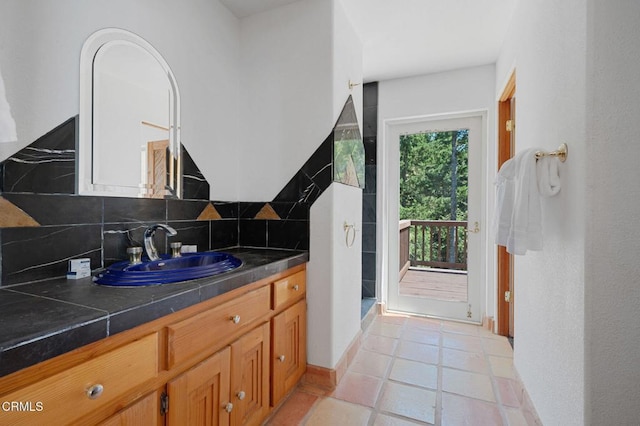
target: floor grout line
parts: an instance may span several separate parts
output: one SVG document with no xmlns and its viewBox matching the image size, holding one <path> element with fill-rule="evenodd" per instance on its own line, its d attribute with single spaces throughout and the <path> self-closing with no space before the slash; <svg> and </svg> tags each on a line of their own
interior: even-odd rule
<svg viewBox="0 0 640 426">
<path fill-rule="evenodd" d="M 348 366 L 344 376 L 351 374 L 364 376 L 379 382 L 379 388 L 373 399 L 348 399 L 348 393 L 336 395 L 335 391 L 308 392 L 303 388 L 295 392 L 305 392 L 316 397 L 299 424 L 315 423 L 326 408 L 318 409 L 324 400 L 331 399 L 356 407 L 355 411 L 365 415 L 369 413 L 366 425 L 373 426 L 384 416 L 398 421 L 425 425 L 429 424 L 401 414 L 413 413 L 404 411 L 390 412 L 382 408 L 383 399 L 390 386 L 402 386 L 402 389 L 413 388 L 436 396 L 433 411 L 434 425 L 439 426 L 445 421 L 444 400 L 450 398 L 458 399 L 468 405 L 465 409 L 474 410 L 478 407 L 492 408 L 492 419 L 499 419 L 507 426 L 514 409 L 522 412 L 522 407 L 505 406 L 501 389 L 512 388 L 514 380 L 504 368 L 509 363 L 513 369 L 513 356 L 506 353 L 500 345 L 503 338 L 485 333 L 481 329 L 440 320 L 409 317 L 386 317 L 392 319 L 387 321 L 383 316 L 377 315 L 362 336 L 362 344 L 358 350 L 352 364 Z M 364 372 L 353 370 L 356 360 L 360 355 L 376 357 L 381 356 L 388 357 L 385 370 L 380 376 L 372 374 L 373 370 L 360 367 Z M 445 369 L 463 373 L 460 377 L 480 380 L 478 388 L 469 392 L 458 384 L 444 390 Z M 424 376 L 425 380 L 415 380 L 406 374 L 414 365 L 417 369 L 415 374 L 433 374 L 433 367 L 436 367 L 436 389 L 431 388 L 432 376 Z M 436 352 L 419 346 L 404 346 L 408 344 L 421 345 L 431 348 L 437 348 L 437 358 L 432 358 Z M 456 356 L 451 351 L 461 352 L 460 362 Z M 490 391 L 495 402 L 487 401 Z M 352 392 L 359 392 L 357 381 Z M 365 340 L 370 337 L 369 346 L 365 348 Z M 437 332 L 437 345 L 430 339 L 435 337 Z M 397 363 L 398 372 L 391 378 Z M 445 366 L 445 355 L 455 357 L 447 360 Z M 431 366 L 426 369 L 416 364 Z M 479 364 L 478 355 L 484 364 Z M 512 395 L 506 394 L 509 400 Z"/>
<path fill-rule="evenodd" d="M 435 418 L 435 425 L 441 425 L 442 421 L 443 409 L 442 401 L 443 397 L 443 389 L 444 347 L 444 335 L 443 331 L 444 325 L 442 321 L 440 321 L 440 330 L 438 357 L 438 367 L 437 400 Z"/>
</svg>

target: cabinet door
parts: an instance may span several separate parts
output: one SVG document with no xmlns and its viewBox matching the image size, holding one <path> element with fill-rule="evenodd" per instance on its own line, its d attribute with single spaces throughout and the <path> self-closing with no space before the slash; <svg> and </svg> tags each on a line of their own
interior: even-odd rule
<svg viewBox="0 0 640 426">
<path fill-rule="evenodd" d="M 272 378 L 272 389 L 271 400 L 272 406 L 276 406 L 280 401 L 295 385 L 306 371 L 306 301 L 302 300 L 276 316 L 272 319 L 273 335 Z"/>
<path fill-rule="evenodd" d="M 230 349 L 228 347 L 213 355 L 168 383 L 167 388 L 167 393 L 169 397 L 169 406 L 167 416 L 167 424 L 179 426 L 186 425 L 195 426 L 204 425 L 208 426 L 219 425 L 229 425 L 232 407 L 229 403 L 230 381 Z"/>
<path fill-rule="evenodd" d="M 160 417 L 159 396 L 158 392 L 153 392 L 140 400 L 121 411 L 100 424 L 102 426 L 138 426 L 143 425 L 156 426 L 160 425 L 161 415 Z"/>
<path fill-rule="evenodd" d="M 270 332 L 269 323 L 264 323 L 263 325 L 246 334 L 231 345 L 232 367 L 231 385 L 233 409 L 231 413 L 231 421 L 233 425 L 258 425 L 269 414 L 269 366 L 270 344 Z"/>
</svg>

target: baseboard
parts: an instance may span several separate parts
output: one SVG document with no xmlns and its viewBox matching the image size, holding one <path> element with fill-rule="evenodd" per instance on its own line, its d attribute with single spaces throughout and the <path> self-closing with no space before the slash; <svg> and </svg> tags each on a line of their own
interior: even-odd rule
<svg viewBox="0 0 640 426">
<path fill-rule="evenodd" d="M 543 425 L 537 414 L 537 412 L 527 391 L 516 369 L 514 367 L 515 377 L 515 382 L 519 389 L 515 389 L 517 397 L 519 401 L 521 406 L 521 410 L 527 421 L 527 424 L 532 425 L 541 426 Z"/>
<path fill-rule="evenodd" d="M 337 386 L 336 374 L 336 370 L 326 368 L 309 364 L 307 366 L 306 372 L 303 378 L 303 382 L 307 384 L 311 384 L 317 386 L 328 389 L 333 389 Z"/>
<path fill-rule="evenodd" d="M 376 302 L 369 310 L 362 319 L 361 322 L 361 328 L 362 334 L 366 332 L 368 328 L 379 313 L 379 309 Z"/>
<path fill-rule="evenodd" d="M 362 331 L 359 331 L 350 344 L 336 365 L 336 369 L 331 369 L 315 365 L 307 364 L 306 372 L 303 378 L 304 383 L 311 384 L 329 390 L 333 390 L 340 382 L 349 367 L 353 361 L 362 343 Z"/>
<path fill-rule="evenodd" d="M 484 316 L 482 323 L 483 328 L 487 329 L 493 333 L 495 333 L 495 328 L 494 330 L 495 325 L 495 321 L 493 316 Z"/>
</svg>

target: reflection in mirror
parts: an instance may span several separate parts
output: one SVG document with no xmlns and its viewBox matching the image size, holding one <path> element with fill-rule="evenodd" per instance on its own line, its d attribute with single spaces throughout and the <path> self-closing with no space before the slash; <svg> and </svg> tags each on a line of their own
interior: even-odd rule
<svg viewBox="0 0 640 426">
<path fill-rule="evenodd" d="M 175 79 L 165 60 L 149 43 L 132 33 L 117 29 L 104 29 L 95 33 L 86 40 L 81 56 L 81 99 L 78 183 L 78 193 L 89 194 L 159 198 L 179 198 L 181 194 L 181 181 L 179 123 L 179 95 Z"/>
</svg>

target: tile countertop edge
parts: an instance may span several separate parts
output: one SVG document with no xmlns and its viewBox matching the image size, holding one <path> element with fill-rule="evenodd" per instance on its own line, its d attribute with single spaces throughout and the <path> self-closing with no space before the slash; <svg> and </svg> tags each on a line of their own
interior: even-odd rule
<svg viewBox="0 0 640 426">
<path fill-rule="evenodd" d="M 35 364 L 154 320 L 246 285 L 309 261 L 309 252 L 292 251 L 288 253 L 281 253 L 274 259 L 269 250 L 241 249 L 230 251 L 239 257 L 257 255 L 261 259 L 253 261 L 249 268 L 227 274 L 223 277 L 209 277 L 193 281 L 197 285 L 185 290 L 159 298 L 152 297 L 145 302 L 126 308 L 109 312 L 94 306 L 79 305 L 66 300 L 58 299 L 53 296 L 44 296 L 31 292 L 21 292 L 20 285 L 5 289 L 0 289 L 0 294 L 4 292 L 18 294 L 39 303 L 61 304 L 94 311 L 100 314 L 89 321 L 69 320 L 53 329 L 43 330 L 41 336 L 27 335 L 20 339 L 13 338 L 0 342 L 0 378 Z M 2 317 L 6 327 L 20 328 L 21 315 L 11 324 L 12 318 Z"/>
</svg>

